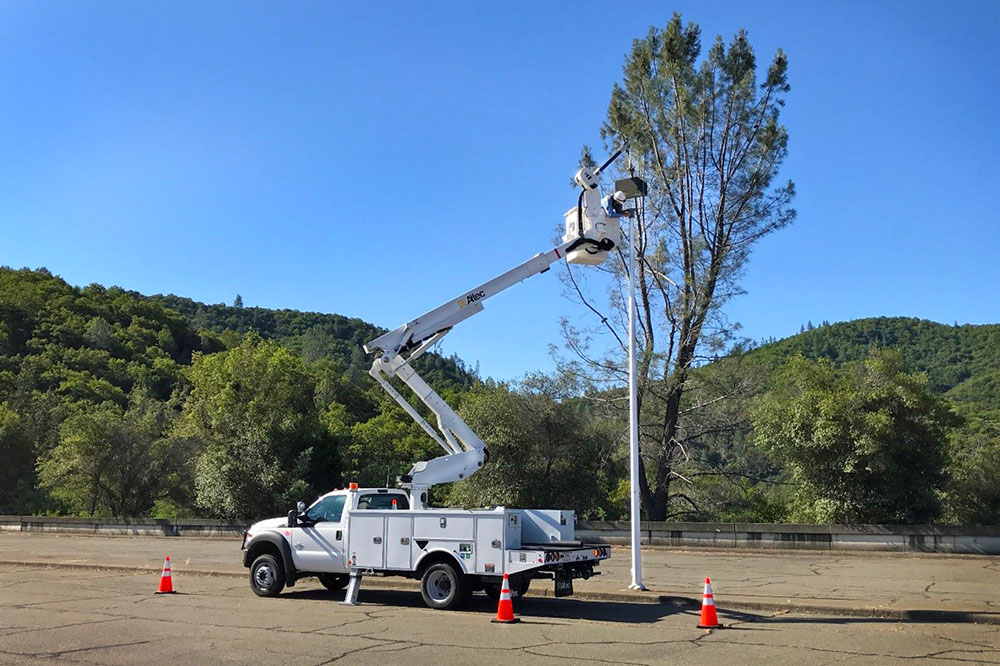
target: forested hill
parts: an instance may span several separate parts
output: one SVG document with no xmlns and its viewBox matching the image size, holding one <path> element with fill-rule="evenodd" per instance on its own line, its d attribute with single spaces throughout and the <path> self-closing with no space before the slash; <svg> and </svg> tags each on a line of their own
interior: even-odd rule
<svg viewBox="0 0 1000 666">
<path fill-rule="evenodd" d="M 183 366 L 190 363 L 192 352 L 215 352 L 238 345 L 244 334 L 252 330 L 297 352 L 310 362 L 325 358 L 337 361 L 356 376 L 365 374 L 370 363 L 361 346 L 385 331 L 359 319 L 339 315 L 249 307 L 210 305 L 174 295 L 146 296 L 134 291 L 98 285 L 75 287 L 46 270 L 12 269 L 0 266 L 0 370 L 12 371 L 27 357 L 44 355 L 47 372 L 62 375 L 60 368 L 49 368 L 49 363 L 57 364 L 78 381 L 116 393 L 103 382 L 128 392 L 142 366 L 156 375 L 156 358 L 163 357 Z M 417 362 L 421 373 L 438 388 L 467 388 L 473 379 L 458 359 L 429 354 Z M 158 377 L 164 391 L 175 377 Z"/>
<path fill-rule="evenodd" d="M 383 479 L 395 464 L 401 473 L 437 445 L 416 433 L 366 374 L 370 363 L 361 345 L 383 332 L 369 323 L 336 315 L 206 304 L 174 296 L 147 296 L 117 287 L 73 286 L 46 270 L 0 268 L 0 486 L 0 513 L 45 512 L 122 516 L 266 513 L 337 483 L 342 476 Z M 457 359 L 427 353 L 414 364 L 437 390 L 463 392 L 476 381 Z M 398 455 L 388 443 L 397 440 L 410 448 Z"/>
<path fill-rule="evenodd" d="M 828 358 L 838 364 L 863 359 L 871 348 L 895 348 L 911 371 L 926 372 L 931 387 L 959 402 L 972 402 L 992 408 L 1000 408 L 1000 324 L 953 326 L 920 319 L 899 317 L 879 317 L 819 326 L 782 340 L 761 346 L 751 353 L 774 366 L 797 353 L 810 358 Z"/>
<path fill-rule="evenodd" d="M 317 355 L 321 348 L 328 353 L 321 355 L 348 356 L 355 350 L 363 354 L 362 345 L 382 333 L 382 329 L 357 318 L 350 318 L 335 314 L 324 314 L 286 309 L 278 310 L 256 307 L 229 306 L 222 304 L 210 305 L 172 294 L 150 296 L 150 300 L 182 314 L 196 330 L 208 330 L 220 334 L 227 330 L 238 332 L 256 330 L 264 337 L 285 341 L 312 339 L 313 345 L 305 345 L 311 355 Z M 129 292 L 140 298 L 144 298 L 134 292 Z"/>
<path fill-rule="evenodd" d="M 338 359 L 353 370 L 368 370 L 371 358 L 364 353 L 363 345 L 387 331 L 357 318 L 350 318 L 337 314 L 326 314 L 294 310 L 205 304 L 191 299 L 174 295 L 144 297 L 136 292 L 128 292 L 139 298 L 144 298 L 182 314 L 194 329 L 218 334 L 227 342 L 232 343 L 233 332 L 240 335 L 251 330 L 294 350 L 310 362 L 325 358 Z M 435 386 L 462 389 L 468 389 L 474 379 L 457 356 L 445 357 L 435 354 L 428 354 L 415 363 L 423 376 Z"/>
<path fill-rule="evenodd" d="M 368 363 L 360 347 L 383 331 L 360 320 L 334 315 L 200 303 L 176 296 L 148 296 L 116 287 L 72 286 L 46 270 L 0 268 L 0 460 L 0 513 L 53 513 L 134 517 L 208 515 L 244 519 L 271 515 L 348 479 L 378 485 L 437 453 L 437 444 L 367 377 Z M 1000 496 L 995 493 L 995 424 L 1000 422 L 1000 325 L 950 326 L 915 319 L 878 318 L 821 326 L 730 358 L 756 360 L 747 366 L 722 362 L 704 368 L 734 369 L 703 384 L 705 390 L 728 389 L 731 378 L 744 386 L 739 371 L 749 371 L 747 385 L 769 393 L 765 377 L 794 355 L 832 359 L 837 365 L 866 358 L 872 348 L 896 348 L 909 371 L 922 371 L 963 417 L 960 427 L 949 423 L 948 519 L 987 523 L 1000 513 Z M 574 487 L 594 490 L 573 505 L 582 514 L 617 518 L 628 514 L 619 490 L 627 477 L 616 452 L 615 416 L 488 382 L 478 384 L 457 359 L 428 354 L 416 362 L 423 376 L 450 395 L 489 442 L 499 463 L 482 472 L 460 503 L 493 504 L 508 487 L 521 487 L 527 504 L 541 484 L 565 498 Z M 702 480 L 685 489 L 685 515 L 740 520 L 779 520 L 812 506 L 812 495 L 790 495 L 782 460 L 745 446 L 748 424 L 743 423 L 749 394 L 696 414 L 700 432 L 719 433 L 692 440 L 712 467 L 677 470 Z M 851 398 L 857 393 L 848 382 L 834 387 L 836 397 Z M 580 484 L 581 459 L 602 462 L 586 471 L 587 484 Z M 770 402 L 783 408 L 787 396 L 779 395 Z"/>
</svg>

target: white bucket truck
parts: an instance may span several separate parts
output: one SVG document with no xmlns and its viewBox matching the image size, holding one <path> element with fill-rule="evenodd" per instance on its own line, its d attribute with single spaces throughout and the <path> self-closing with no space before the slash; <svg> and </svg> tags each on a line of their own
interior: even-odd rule
<svg viewBox="0 0 1000 666">
<path fill-rule="evenodd" d="M 621 153 L 621 149 L 599 169 L 583 168 L 574 177 L 582 189 L 577 205 L 565 214 L 566 230 L 563 243 L 364 345 L 366 352 L 376 354 L 370 374 L 447 453 L 441 457 L 416 463 L 399 481 L 401 489 L 351 487 L 325 494 L 307 509 L 301 502 L 286 517 L 255 522 L 244 535 L 243 564 L 250 569 L 250 586 L 259 596 L 274 596 L 303 577 L 315 576 L 330 590 L 350 586 L 345 602 L 355 602 L 362 575 L 395 575 L 420 579 L 423 599 L 432 608 L 450 609 L 462 606 L 476 589 L 498 598 L 503 574 L 509 574 L 513 596 L 523 594 L 533 579 L 554 579 L 556 596 L 572 595 L 574 579 L 595 576 L 594 566 L 611 555 L 607 546 L 584 544 L 574 539 L 574 511 L 503 508 L 472 510 L 427 507 L 427 492 L 432 485 L 464 480 L 488 460 L 484 443 L 415 371 L 410 362 L 435 344 L 456 324 L 483 310 L 484 300 L 533 275 L 547 271 L 552 263 L 563 258 L 572 263 L 597 264 L 619 243 L 619 227 L 612 207 L 621 212 L 621 203 L 636 193 L 617 191 L 612 200 L 601 200 L 599 173 Z M 432 427 L 388 380 L 393 375 L 406 384 L 437 418 L 437 428 Z M 618 182 L 632 188 L 637 178 Z"/>
<path fill-rule="evenodd" d="M 498 598 L 503 573 L 509 573 L 513 594 L 523 594 L 533 578 L 555 579 L 557 597 L 572 594 L 572 579 L 594 575 L 594 565 L 610 555 L 608 546 L 583 544 L 573 540 L 573 512 L 498 508 L 491 510 L 409 509 L 409 495 L 400 489 L 354 487 L 325 494 L 303 513 L 293 512 L 293 518 L 278 518 L 258 522 L 248 530 L 244 545 L 244 564 L 250 567 L 251 588 L 260 596 L 274 596 L 301 577 L 316 576 L 331 591 L 347 587 L 351 574 L 394 575 L 420 579 L 422 596 L 429 607 L 444 609 L 458 608 L 465 603 L 476 589 Z"/>
</svg>

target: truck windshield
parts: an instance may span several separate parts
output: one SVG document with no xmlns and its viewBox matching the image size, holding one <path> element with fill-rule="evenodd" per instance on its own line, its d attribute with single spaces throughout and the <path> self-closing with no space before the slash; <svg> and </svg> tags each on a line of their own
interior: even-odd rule
<svg viewBox="0 0 1000 666">
<path fill-rule="evenodd" d="M 309 521 L 314 523 L 325 522 L 340 522 L 346 498 L 346 495 L 332 495 L 324 498 L 318 501 L 306 511 L 306 516 Z"/>
<path fill-rule="evenodd" d="M 394 499 L 397 504 L 395 508 L 401 510 L 405 510 L 409 508 L 408 501 L 405 495 L 397 494 L 369 494 L 361 497 L 358 502 L 358 509 L 386 510 L 393 509 L 392 503 Z"/>
</svg>

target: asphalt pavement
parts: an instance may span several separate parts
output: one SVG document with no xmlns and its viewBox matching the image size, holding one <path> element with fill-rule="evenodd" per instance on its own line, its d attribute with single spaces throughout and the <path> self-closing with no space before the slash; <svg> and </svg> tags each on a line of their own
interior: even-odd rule
<svg viewBox="0 0 1000 666">
<path fill-rule="evenodd" d="M 920 620 L 959 620 L 1000 624 L 1000 557 L 815 551 L 744 551 L 643 549 L 643 574 L 648 593 L 629 592 L 630 569 L 628 548 L 615 547 L 611 559 L 601 564 L 602 575 L 586 581 L 574 581 L 578 599 L 641 603 L 658 602 L 681 607 L 699 604 L 703 579 L 710 575 L 718 607 L 749 611 L 803 611 L 815 613 Z M 123 571 L 157 572 L 168 554 L 172 559 L 174 580 L 183 590 L 186 574 L 244 577 L 239 540 L 174 537 L 118 537 L 28 533 L 0 533 L 0 564 L 39 564 L 83 568 L 111 568 Z M 415 582 L 400 578 L 363 579 L 362 601 L 370 589 L 414 590 Z M 551 582 L 535 581 L 529 595 L 552 595 Z"/>
<path fill-rule="evenodd" d="M 496 610 L 484 595 L 476 595 L 470 610 L 449 612 L 426 609 L 416 591 L 367 589 L 361 605 L 351 607 L 310 580 L 275 599 L 255 597 L 244 581 L 230 576 L 185 575 L 179 563 L 176 572 L 178 595 L 155 595 L 157 574 L 139 571 L 0 565 L 0 663 L 15 666 L 65 664 L 200 666 L 206 664 L 268 664 L 322 666 L 329 664 L 544 664 L 815 664 L 945 664 L 1000 663 L 1000 628 L 986 624 L 909 622 L 875 618 L 827 617 L 790 613 L 737 613 L 723 609 L 719 616 L 725 628 L 711 631 L 696 629 L 697 611 L 667 604 L 588 601 L 531 597 L 515 602 L 520 624 L 498 625 L 489 622 Z"/>
</svg>

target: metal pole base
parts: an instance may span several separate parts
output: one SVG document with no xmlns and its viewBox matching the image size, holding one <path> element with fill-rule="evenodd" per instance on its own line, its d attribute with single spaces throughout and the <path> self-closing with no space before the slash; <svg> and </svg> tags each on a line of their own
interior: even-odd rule
<svg viewBox="0 0 1000 666">
<path fill-rule="evenodd" d="M 628 589 L 632 590 L 643 591 L 647 591 L 649 590 L 645 586 L 640 583 L 635 583 L 629 585 Z"/>
<path fill-rule="evenodd" d="M 362 576 L 359 571 L 354 570 L 350 574 L 350 579 L 344 601 L 341 602 L 341 605 L 358 605 L 358 597 Z"/>
</svg>

